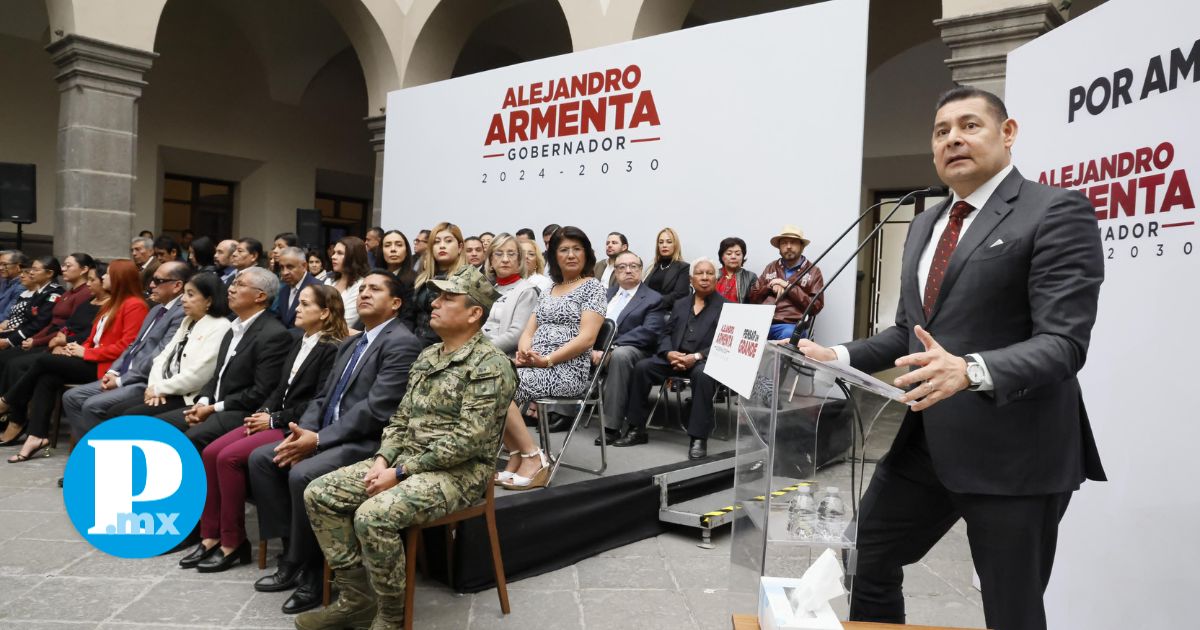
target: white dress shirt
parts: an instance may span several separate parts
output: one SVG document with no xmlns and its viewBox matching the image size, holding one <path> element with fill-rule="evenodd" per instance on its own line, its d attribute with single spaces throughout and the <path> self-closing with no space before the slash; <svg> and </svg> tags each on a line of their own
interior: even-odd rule
<svg viewBox="0 0 1200 630">
<path fill-rule="evenodd" d="M 321 339 L 322 333 L 319 331 L 310 335 L 305 335 L 302 339 L 299 351 L 292 364 L 287 382 L 289 388 L 299 369 L 304 363 L 305 360 Z"/>
<path fill-rule="evenodd" d="M 223 373 L 229 363 L 236 354 L 236 350 L 246 331 L 265 310 L 261 310 L 245 320 L 238 319 L 231 323 L 231 328 L 233 335 L 229 344 L 224 362 L 219 368 L 216 388 L 213 395 L 219 395 L 221 390 L 221 381 L 223 377 Z M 224 410 L 224 401 L 220 400 L 213 404 L 214 412 L 220 412 Z M 198 401 L 202 404 L 208 404 L 207 398 L 203 397 Z"/>
<path fill-rule="evenodd" d="M 632 289 L 628 290 L 619 287 L 608 305 L 606 312 L 606 317 L 616 323 L 624 309 L 628 307 L 641 285 L 640 283 Z"/>
<path fill-rule="evenodd" d="M 959 197 L 957 193 L 953 193 L 950 202 L 946 205 L 947 211 L 943 212 L 935 222 L 931 235 L 918 261 L 917 279 L 918 283 L 918 295 L 923 296 L 926 283 L 938 243 L 950 220 L 948 209 L 960 200 L 965 201 L 975 209 L 964 220 L 959 236 L 959 243 L 979 213 L 978 211 L 988 202 L 1000 184 L 1014 168 L 1011 163 L 964 198 Z M 972 353 L 967 355 L 979 363 L 982 368 L 983 377 L 977 391 L 990 391 L 994 389 L 994 382 L 985 363 L 980 355 Z M 849 364 L 849 354 L 843 345 L 832 347 L 837 356 L 837 361 Z"/>
</svg>

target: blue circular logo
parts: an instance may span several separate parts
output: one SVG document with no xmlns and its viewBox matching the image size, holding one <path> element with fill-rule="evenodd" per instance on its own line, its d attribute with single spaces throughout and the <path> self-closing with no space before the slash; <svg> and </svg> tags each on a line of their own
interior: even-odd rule
<svg viewBox="0 0 1200 630">
<path fill-rule="evenodd" d="M 202 460 L 195 448 L 183 433 L 165 421 L 148 416 L 122 416 L 102 423 L 87 433 L 72 452 L 64 473 L 64 500 L 69 517 L 77 531 L 93 546 L 111 555 L 127 558 L 144 558 L 159 555 L 178 545 L 195 528 L 203 509 L 207 488 Z"/>
</svg>

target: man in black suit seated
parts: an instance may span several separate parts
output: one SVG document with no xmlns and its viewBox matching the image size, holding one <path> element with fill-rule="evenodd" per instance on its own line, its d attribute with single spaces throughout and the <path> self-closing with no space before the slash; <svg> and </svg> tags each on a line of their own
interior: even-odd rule
<svg viewBox="0 0 1200 630">
<path fill-rule="evenodd" d="M 249 458 L 250 485 L 257 501 L 261 535 L 265 538 L 283 537 L 286 549 L 276 572 L 255 582 L 255 589 L 267 593 L 297 588 L 282 606 L 283 613 L 296 614 L 320 605 L 323 557 L 304 508 L 303 493 L 310 481 L 333 470 L 370 457 L 378 450 L 382 432 L 406 391 L 410 368 L 423 346 L 396 317 L 402 305 L 402 287 L 393 275 L 380 271 L 369 274 L 364 280 L 357 302 L 358 313 L 366 331 L 343 342 L 325 385 L 297 422 L 290 423 L 290 435 L 282 441 L 258 447 Z"/>
<path fill-rule="evenodd" d="M 624 417 L 626 396 L 634 369 L 638 362 L 651 356 L 657 347 L 666 328 L 665 313 L 661 308 L 662 295 L 641 283 L 642 260 L 630 250 L 618 254 L 613 261 L 613 278 L 616 284 L 607 290 L 608 302 L 606 317 L 616 323 L 617 329 L 608 361 L 603 396 L 604 432 L 609 443 L 621 437 L 620 429 Z M 593 350 L 593 361 L 598 361 L 601 353 Z M 600 437 L 594 442 L 599 445 Z"/>
<path fill-rule="evenodd" d="M 222 340 L 214 375 L 198 394 L 192 407 L 168 412 L 159 416 L 184 431 L 199 451 L 235 427 L 241 426 L 245 417 L 260 407 L 279 383 L 282 363 L 291 346 L 292 338 L 279 321 L 265 312 L 276 296 L 279 286 L 278 279 L 264 268 L 252 267 L 239 273 L 228 289 L 228 303 L 236 319 Z"/>
<path fill-rule="evenodd" d="M 646 425 L 650 408 L 648 396 L 652 388 L 660 385 L 669 376 L 687 377 L 691 380 L 692 402 L 687 431 L 690 437 L 689 459 L 700 459 L 707 456 L 707 438 L 713 426 L 713 399 L 717 385 L 715 380 L 704 373 L 705 363 L 725 299 L 715 292 L 717 267 L 713 261 L 702 257 L 691 265 L 691 282 L 694 294 L 676 300 L 667 323 L 668 334 L 662 338 L 656 355 L 637 362 L 628 393 L 628 404 L 624 415 L 630 428 L 626 435 L 613 442 L 613 446 L 624 447 L 648 443 Z"/>
<path fill-rule="evenodd" d="M 291 329 L 295 326 L 295 315 L 300 293 L 307 286 L 321 283 L 314 277 L 308 273 L 307 269 L 305 252 L 297 247 L 286 247 L 279 251 L 276 257 L 276 264 L 279 271 L 281 284 L 279 293 L 272 307 L 272 311 L 286 328 Z"/>
</svg>

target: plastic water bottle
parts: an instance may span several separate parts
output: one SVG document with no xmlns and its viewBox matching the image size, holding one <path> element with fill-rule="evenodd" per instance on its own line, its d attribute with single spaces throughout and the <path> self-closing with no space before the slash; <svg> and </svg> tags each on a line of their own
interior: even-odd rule
<svg viewBox="0 0 1200 630">
<path fill-rule="evenodd" d="M 816 536 L 817 530 L 817 515 L 816 504 L 809 486 L 800 486 L 789 504 L 787 529 L 792 538 L 810 540 Z"/>
<path fill-rule="evenodd" d="M 847 526 L 846 517 L 846 508 L 839 489 L 831 486 L 825 488 L 825 493 L 817 507 L 818 530 L 820 537 L 827 541 L 837 543 L 842 542 L 844 532 Z"/>
</svg>

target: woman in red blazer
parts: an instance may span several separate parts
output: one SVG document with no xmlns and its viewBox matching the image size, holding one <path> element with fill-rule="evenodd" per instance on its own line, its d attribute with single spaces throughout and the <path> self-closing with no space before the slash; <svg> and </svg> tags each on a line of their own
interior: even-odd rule
<svg viewBox="0 0 1200 630">
<path fill-rule="evenodd" d="M 140 278 L 136 265 L 128 259 L 117 259 L 110 264 L 106 273 L 96 269 L 89 272 L 89 283 L 95 296 L 105 299 L 85 343 L 70 343 L 40 357 L 0 401 L 0 413 L 7 413 L 10 421 L 26 427 L 28 436 L 20 452 L 8 459 L 9 464 L 23 462 L 49 446 L 48 431 L 51 410 L 63 384 L 91 382 L 103 376 L 113 362 L 135 339 L 148 309 L 143 299 Z"/>
</svg>

